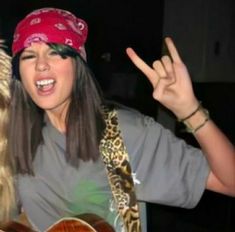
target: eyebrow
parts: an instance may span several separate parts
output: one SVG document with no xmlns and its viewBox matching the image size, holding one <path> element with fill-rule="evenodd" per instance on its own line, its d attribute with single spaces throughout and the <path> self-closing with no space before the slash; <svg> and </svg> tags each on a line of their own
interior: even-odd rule
<svg viewBox="0 0 235 232">
<path fill-rule="evenodd" d="M 22 53 L 27 53 L 25 52 L 30 53 L 37 53 L 37 51 L 34 51 L 32 48 L 28 47 L 24 49 Z M 53 50 L 53 49 L 49 47 L 47 50 L 48 51 Z"/>
<path fill-rule="evenodd" d="M 35 53 L 35 51 L 31 50 L 27 50 L 25 49 L 22 53 L 22 54 L 25 53 Z"/>
</svg>

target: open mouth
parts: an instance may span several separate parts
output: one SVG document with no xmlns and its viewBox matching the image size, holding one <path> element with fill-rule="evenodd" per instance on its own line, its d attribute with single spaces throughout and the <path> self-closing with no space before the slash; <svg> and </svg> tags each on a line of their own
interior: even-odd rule
<svg viewBox="0 0 235 232">
<path fill-rule="evenodd" d="M 42 80 L 36 81 L 36 87 L 41 91 L 47 91 L 51 89 L 52 89 L 55 84 L 55 80 L 51 79 L 46 79 Z"/>
</svg>

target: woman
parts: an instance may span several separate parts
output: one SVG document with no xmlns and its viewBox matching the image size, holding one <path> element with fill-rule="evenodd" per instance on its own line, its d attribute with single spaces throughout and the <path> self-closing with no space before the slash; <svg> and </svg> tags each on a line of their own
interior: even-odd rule
<svg viewBox="0 0 235 232">
<path fill-rule="evenodd" d="M 7 127 L 9 114 L 8 109 L 10 101 L 10 94 L 9 85 L 11 74 L 11 58 L 6 53 L 3 48 L 4 42 L 0 39 L 0 207 L 1 205 L 0 214 L 0 224 L 10 220 L 15 206 L 15 194 L 14 189 L 13 170 L 10 162 L 9 157 L 7 150 Z"/>
<path fill-rule="evenodd" d="M 127 54 L 136 66 L 147 76 L 153 87 L 153 97 L 173 112 L 177 118 L 182 120 L 201 145 L 202 151 L 186 144 L 152 119 L 134 110 L 108 103 L 103 99 L 94 77 L 86 62 L 85 46 L 88 30 L 87 24 L 69 12 L 60 9 L 44 8 L 32 12 L 19 23 L 15 31 L 12 49 L 13 55 L 13 75 L 9 146 L 16 162 L 17 174 L 17 190 L 22 208 L 35 230 L 43 231 L 52 226 L 62 218 L 87 213 L 95 214 L 103 218 L 118 231 L 140 231 L 142 216 L 142 208 L 137 206 L 139 202 L 153 202 L 187 208 L 194 207 L 198 202 L 205 188 L 225 194 L 235 195 L 235 160 L 234 147 L 210 119 L 206 110 L 200 105 L 193 92 L 189 75 L 171 39 L 167 37 L 165 41 L 171 57 L 165 56 L 153 63 L 153 67 L 149 67 L 131 48 L 127 48 Z"/>
</svg>

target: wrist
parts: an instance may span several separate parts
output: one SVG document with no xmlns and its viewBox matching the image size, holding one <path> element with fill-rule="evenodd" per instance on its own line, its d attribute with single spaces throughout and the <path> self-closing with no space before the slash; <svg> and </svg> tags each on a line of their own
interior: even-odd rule
<svg viewBox="0 0 235 232">
<path fill-rule="evenodd" d="M 174 114 L 175 114 L 178 120 L 178 121 L 183 122 L 183 120 L 187 118 L 196 111 L 201 104 L 200 100 L 199 102 L 196 98 L 192 99 L 189 99 L 183 103 L 180 103 L 180 105 L 175 105 L 177 106 L 177 110 L 175 110 Z"/>
<path fill-rule="evenodd" d="M 196 114 L 197 114 L 198 110 L 199 112 L 202 107 L 201 104 L 201 102 L 198 102 L 196 107 L 194 107 L 192 111 L 189 112 L 192 112 L 186 115 L 188 116 L 184 116 L 184 117 L 180 119 L 178 117 L 178 121 L 180 122 L 184 122 L 183 123 L 190 119 L 192 117 Z"/>
<path fill-rule="evenodd" d="M 186 127 L 186 131 L 194 134 L 207 123 L 210 120 L 209 111 L 202 107 L 201 103 L 199 103 L 199 104 L 195 110 L 190 114 L 182 119 L 179 119 L 180 122 L 184 123 L 184 124 Z"/>
</svg>

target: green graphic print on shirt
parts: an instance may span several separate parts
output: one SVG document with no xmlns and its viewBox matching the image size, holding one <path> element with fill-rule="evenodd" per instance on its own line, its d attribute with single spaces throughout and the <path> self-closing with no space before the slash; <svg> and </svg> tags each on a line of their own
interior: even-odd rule
<svg viewBox="0 0 235 232">
<path fill-rule="evenodd" d="M 75 199 L 70 203 L 68 205 L 69 212 L 73 212 L 74 215 L 79 216 L 79 214 L 90 213 L 95 214 L 101 217 L 108 223 L 114 227 L 116 231 L 122 231 L 121 227 L 121 221 L 120 221 L 117 213 L 112 195 L 109 189 L 107 187 L 109 186 L 104 186 L 104 188 L 100 186 L 95 182 L 91 180 L 84 180 L 79 182 L 79 186 L 78 184 L 71 193 L 71 199 Z"/>
</svg>

